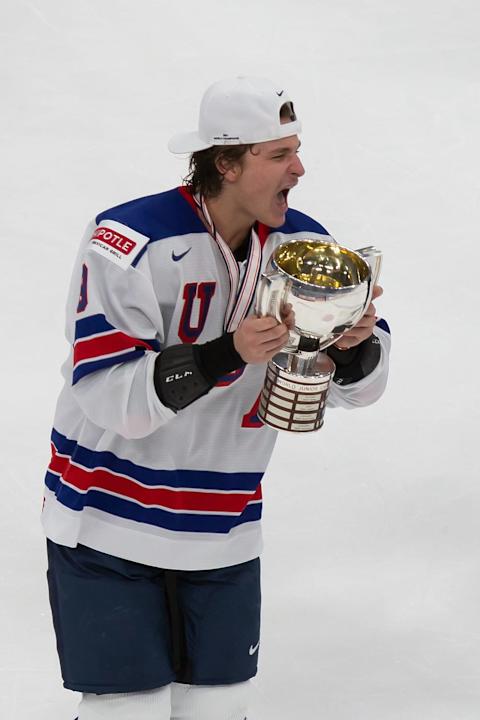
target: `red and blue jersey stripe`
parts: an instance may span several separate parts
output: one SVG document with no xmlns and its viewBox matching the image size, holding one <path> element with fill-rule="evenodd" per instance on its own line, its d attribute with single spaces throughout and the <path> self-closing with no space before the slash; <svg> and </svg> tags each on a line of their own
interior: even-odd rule
<svg viewBox="0 0 480 720">
<path fill-rule="evenodd" d="M 105 316 L 101 314 L 97 314 L 76 321 L 73 360 L 73 374 L 72 385 L 85 376 L 102 368 L 136 359 L 149 350 L 157 352 L 161 349 L 157 339 L 138 339 L 120 331 L 108 322 Z"/>
<path fill-rule="evenodd" d="M 261 473 L 250 472 L 234 473 L 188 470 L 158 470 L 142 466 L 118 457 L 110 451 L 92 451 L 67 438 L 54 430 L 52 434 L 52 457 L 45 480 L 47 487 L 55 493 L 58 501 L 72 510 L 79 511 L 86 507 L 92 507 L 117 516 L 174 531 L 193 532 L 228 533 L 232 528 L 244 523 L 260 519 L 262 508 Z"/>
</svg>

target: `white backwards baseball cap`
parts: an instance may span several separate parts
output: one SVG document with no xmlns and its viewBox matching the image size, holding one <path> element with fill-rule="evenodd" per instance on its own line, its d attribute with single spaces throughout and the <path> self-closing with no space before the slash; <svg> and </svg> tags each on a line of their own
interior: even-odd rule
<svg viewBox="0 0 480 720">
<path fill-rule="evenodd" d="M 169 140 L 168 149 L 173 153 L 191 153 L 219 145 L 229 145 L 250 144 L 284 138 L 301 132 L 301 125 L 296 117 L 293 105 L 285 89 L 263 78 L 240 76 L 217 81 L 206 90 L 200 105 L 198 131 L 176 134 Z M 291 120 L 281 122 L 280 112 L 286 105 L 285 116 Z"/>
</svg>

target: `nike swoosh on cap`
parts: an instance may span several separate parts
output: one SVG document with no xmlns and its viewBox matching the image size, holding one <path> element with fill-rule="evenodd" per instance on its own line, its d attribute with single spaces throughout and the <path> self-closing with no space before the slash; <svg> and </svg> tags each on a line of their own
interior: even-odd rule
<svg viewBox="0 0 480 720">
<path fill-rule="evenodd" d="M 184 252 L 178 255 L 177 256 L 173 250 L 172 251 L 172 260 L 176 262 L 177 262 L 183 258 L 191 249 L 191 247 Z"/>
<path fill-rule="evenodd" d="M 257 652 L 260 643 L 259 642 L 254 646 L 250 646 L 249 651 L 249 655 L 253 655 Z"/>
</svg>

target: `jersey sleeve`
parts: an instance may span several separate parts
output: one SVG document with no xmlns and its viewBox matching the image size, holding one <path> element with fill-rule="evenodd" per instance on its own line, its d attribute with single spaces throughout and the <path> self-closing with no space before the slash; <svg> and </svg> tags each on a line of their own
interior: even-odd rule
<svg viewBox="0 0 480 720">
<path fill-rule="evenodd" d="M 381 318 L 375 326 L 374 334 L 379 340 L 381 349 L 380 360 L 372 372 L 357 382 L 343 386 L 331 381 L 327 402 L 327 407 L 341 407 L 347 409 L 352 409 L 369 405 L 374 403 L 382 396 L 387 383 L 389 367 L 389 356 L 391 344 L 389 325 Z"/>
<path fill-rule="evenodd" d="M 148 238 L 118 222 L 103 220 L 98 227 L 93 223 L 87 231 L 74 271 L 67 309 L 67 335 L 72 347 L 71 364 L 68 370 L 74 396 L 85 415 L 96 425 L 130 439 L 147 436 L 175 415 L 171 410 L 162 405 L 155 391 L 153 380 L 154 364 L 164 338 L 163 319 L 150 277 L 148 263 L 144 255 Z M 134 262 L 143 256 L 141 268 Z"/>
</svg>

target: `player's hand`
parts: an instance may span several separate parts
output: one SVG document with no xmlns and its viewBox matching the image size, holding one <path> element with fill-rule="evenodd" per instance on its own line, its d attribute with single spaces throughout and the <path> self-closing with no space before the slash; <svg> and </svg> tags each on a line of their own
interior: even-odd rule
<svg viewBox="0 0 480 720">
<path fill-rule="evenodd" d="M 342 350 L 353 348 L 371 336 L 377 320 L 375 306 L 372 301 L 365 313 L 356 325 L 354 326 L 342 336 L 334 346 Z M 374 300 L 383 294 L 383 288 L 375 284 L 373 291 L 372 300 Z"/>
<path fill-rule="evenodd" d="M 285 306 L 282 316 L 283 322 L 279 323 L 276 319 L 270 316 L 261 317 L 249 316 L 242 321 L 233 336 L 234 347 L 246 363 L 258 364 L 267 362 L 287 344 L 289 337 L 288 324 L 294 321 L 292 309 Z"/>
</svg>

